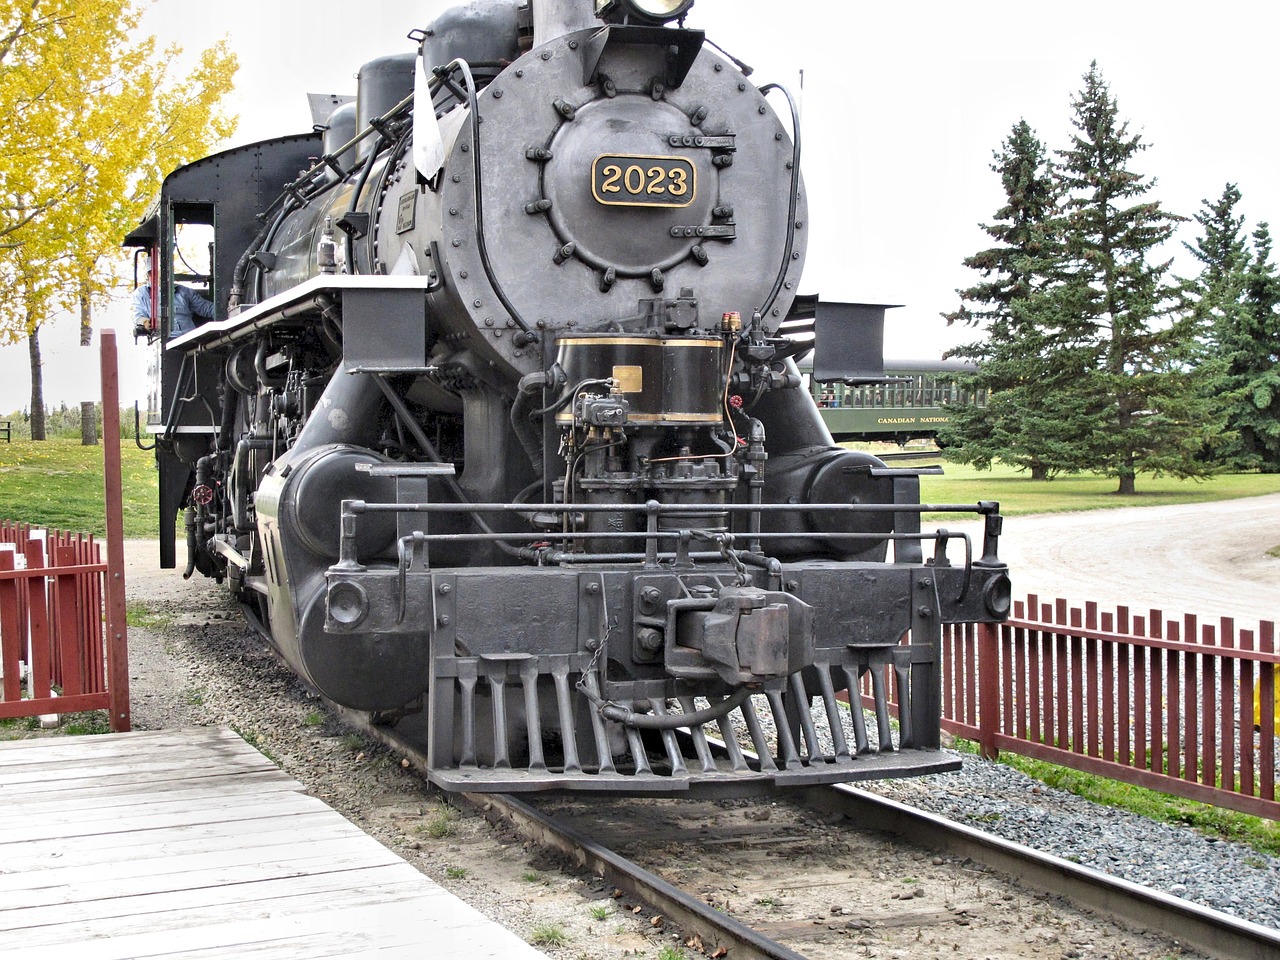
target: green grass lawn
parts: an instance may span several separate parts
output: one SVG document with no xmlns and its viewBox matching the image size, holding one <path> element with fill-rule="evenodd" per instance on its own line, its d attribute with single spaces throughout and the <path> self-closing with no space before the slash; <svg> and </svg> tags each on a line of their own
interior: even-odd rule
<svg viewBox="0 0 1280 960">
<path fill-rule="evenodd" d="M 1005 516 L 1108 508 L 1205 502 L 1280 492 L 1280 474 L 1226 474 L 1203 481 L 1139 476 L 1137 495 L 1122 497 L 1114 493 L 1115 479 L 1092 475 L 1062 477 L 1049 481 L 1035 481 L 1011 468 L 998 465 L 990 471 L 978 471 L 967 465 L 944 464 L 945 476 L 926 476 L 921 479 L 922 499 L 928 503 L 969 503 L 981 500 L 998 500 Z M 77 439 L 57 439 L 39 443 L 19 440 L 0 446 L 0 518 L 100 536 L 105 534 L 102 447 L 82 447 Z M 155 537 L 159 533 L 156 506 L 158 480 L 152 453 L 138 449 L 132 441 L 122 441 L 125 537 Z"/>
<path fill-rule="evenodd" d="M 1123 497 L 1115 493 L 1117 479 L 1095 475 L 1062 476 L 1048 481 L 1033 481 L 1027 474 L 999 464 L 989 471 L 979 471 L 968 465 L 943 462 L 944 477 L 926 476 L 921 478 L 922 501 L 929 503 L 966 503 L 993 499 L 1001 504 L 1001 512 L 1007 516 L 1035 513 L 1064 512 L 1135 506 L 1153 506 L 1208 502 L 1280 492 L 1280 474 L 1224 474 L 1201 481 L 1140 475 L 1137 480 L 1137 494 Z"/>
<path fill-rule="evenodd" d="M 102 446 L 83 447 L 78 439 L 57 439 L 41 442 L 15 440 L 8 444 L 0 443 L 0 518 L 70 531 L 105 536 L 105 519 Z M 121 441 L 122 453 L 124 533 L 126 537 L 156 537 L 158 533 L 157 506 L 158 478 L 152 453 L 141 450 L 131 441 Z"/>
</svg>

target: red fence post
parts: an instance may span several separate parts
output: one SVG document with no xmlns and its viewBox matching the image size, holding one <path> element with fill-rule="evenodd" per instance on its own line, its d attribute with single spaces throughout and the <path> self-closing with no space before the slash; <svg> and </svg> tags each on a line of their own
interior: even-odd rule
<svg viewBox="0 0 1280 960">
<path fill-rule="evenodd" d="M 978 643 L 979 725 L 981 732 L 980 744 L 982 756 L 989 760 L 997 760 L 999 751 L 996 742 L 996 736 L 1000 728 L 1000 705 L 1001 689 L 999 663 L 1000 659 L 1000 626 L 993 623 L 980 623 L 978 627 Z"/>
<path fill-rule="evenodd" d="M 101 338 L 101 370 L 103 413 L 104 488 L 106 512 L 107 559 L 105 601 L 107 672 L 111 729 L 116 732 L 131 730 L 123 542 L 123 520 L 117 348 L 115 331 L 105 330 Z"/>
<path fill-rule="evenodd" d="M 1240 770 L 1240 792 L 1249 797 L 1258 795 L 1254 773 L 1253 724 L 1252 708 L 1254 691 L 1254 680 L 1255 666 L 1253 662 L 1246 660 L 1240 664 L 1240 706 L 1239 710 Z M 1254 645 L 1254 630 L 1241 630 L 1239 636 L 1239 645 L 1242 650 L 1252 650 Z"/>
<path fill-rule="evenodd" d="M 1265 800 L 1275 801 L 1275 779 L 1276 693 L 1276 670 L 1274 664 L 1267 662 L 1260 665 L 1258 686 L 1259 702 L 1259 761 L 1258 768 L 1261 778 L 1258 795 Z M 1275 624 L 1271 621 L 1263 621 L 1259 628 L 1258 647 L 1261 652 L 1276 653 Z"/>
<path fill-rule="evenodd" d="M 24 654 L 18 611 L 19 580 L 15 579 L 0 580 L 0 670 L 3 674 L 3 684 L 0 690 L 0 700 L 16 701 L 21 699 L 19 663 Z M 16 554 L 13 550 L 0 551 L 0 571 L 8 572 L 16 569 Z"/>
<path fill-rule="evenodd" d="M 30 634 L 31 670 L 30 696 L 40 699 L 51 697 L 52 679 L 53 638 L 49 616 L 48 594 L 44 577 L 33 577 L 25 583 L 28 600 L 28 622 Z M 28 570 L 46 569 L 52 561 L 47 555 L 48 539 L 28 535 L 25 547 Z"/>
</svg>

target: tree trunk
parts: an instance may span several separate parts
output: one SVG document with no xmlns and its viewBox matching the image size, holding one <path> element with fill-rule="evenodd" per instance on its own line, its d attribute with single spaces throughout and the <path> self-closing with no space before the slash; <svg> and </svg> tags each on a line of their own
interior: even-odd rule
<svg viewBox="0 0 1280 960">
<path fill-rule="evenodd" d="M 97 421 L 95 403 L 92 401 L 81 403 L 81 444 L 87 446 L 97 445 L 98 440 Z"/>
<path fill-rule="evenodd" d="M 98 440 L 95 405 L 93 401 L 81 402 L 81 443 L 85 446 L 96 445 Z M 92 342 L 91 309 L 89 299 L 82 284 L 79 301 L 80 309 L 80 345 L 86 348 L 90 347 Z"/>
<path fill-rule="evenodd" d="M 1117 492 L 1120 495 L 1132 495 L 1136 493 L 1136 480 L 1135 471 L 1132 465 L 1121 466 L 1119 474 L 1119 486 Z"/>
<path fill-rule="evenodd" d="M 80 298 L 80 346 L 89 347 L 92 343 L 91 308 L 87 294 L 83 292 L 83 286 Z"/>
<path fill-rule="evenodd" d="M 47 440 L 45 410 L 43 396 L 42 365 L 38 340 L 38 327 L 33 327 L 28 337 L 31 379 L 31 393 L 30 416 L 31 440 L 36 441 L 43 441 Z"/>
<path fill-rule="evenodd" d="M 1040 464 L 1036 464 L 1031 466 L 1031 479 L 1034 481 L 1044 481 L 1048 479 L 1048 468 Z"/>
</svg>

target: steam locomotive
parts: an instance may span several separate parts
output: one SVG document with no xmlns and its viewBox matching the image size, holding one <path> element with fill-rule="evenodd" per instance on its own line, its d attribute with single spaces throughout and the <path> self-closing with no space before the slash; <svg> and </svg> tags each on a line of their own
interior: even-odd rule
<svg viewBox="0 0 1280 960">
<path fill-rule="evenodd" d="M 422 738 L 436 785 L 462 791 L 582 790 L 672 795 L 750 794 L 779 787 L 919 774 L 955 768 L 939 747 L 941 623 L 998 620 L 1009 612 L 1009 578 L 997 550 L 1001 520 L 996 503 L 921 507 L 918 474 L 834 445 L 795 362 L 815 348 L 815 378 L 855 382 L 882 377 L 883 307 L 797 296 L 808 227 L 794 102 L 783 88 L 752 85 L 748 69 L 685 23 L 691 0 L 479 0 L 409 35 L 418 48 L 364 65 L 354 103 L 325 98 L 318 130 L 227 150 L 169 174 L 154 211 L 125 241 L 149 255 L 160 378 L 157 441 L 162 566 L 177 566 L 176 516 L 186 520 L 186 571 L 225 582 L 285 661 L 323 696 Z M 960 534 L 920 530 L 924 510 L 972 511 L 986 518 L 980 553 Z M 204 287 L 218 313 L 188 333 L 171 330 L 178 285 Z"/>
</svg>

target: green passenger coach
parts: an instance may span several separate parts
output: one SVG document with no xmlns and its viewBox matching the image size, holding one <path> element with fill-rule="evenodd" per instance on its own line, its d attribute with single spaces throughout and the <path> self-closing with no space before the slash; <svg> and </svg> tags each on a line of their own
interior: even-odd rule
<svg viewBox="0 0 1280 960">
<path fill-rule="evenodd" d="M 912 440 L 933 438 L 958 404 L 986 404 L 986 392 L 969 393 L 949 382 L 946 375 L 974 370 L 973 364 L 960 361 L 886 360 L 884 381 L 848 383 L 813 381 L 810 363 L 800 363 L 802 377 L 819 407 L 822 418 L 836 441 L 879 440 L 904 444 Z"/>
</svg>

